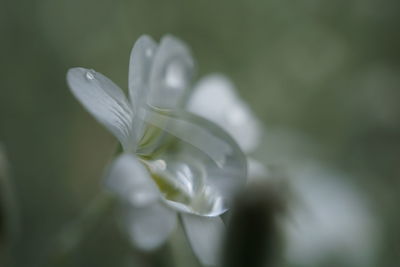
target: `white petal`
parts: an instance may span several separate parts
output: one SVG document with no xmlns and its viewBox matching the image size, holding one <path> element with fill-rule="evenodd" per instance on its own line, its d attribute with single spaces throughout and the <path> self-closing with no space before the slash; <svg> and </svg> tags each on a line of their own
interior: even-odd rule
<svg viewBox="0 0 400 267">
<path fill-rule="evenodd" d="M 187 106 L 188 110 L 196 114 L 212 121 L 228 132 L 236 141 L 244 151 L 248 153 L 255 149 L 259 142 L 261 131 L 258 119 L 254 115 L 248 105 L 241 100 L 237 94 L 234 86 L 229 79 L 222 75 L 214 74 L 205 77 L 198 82 L 190 98 Z"/>
<path fill-rule="evenodd" d="M 228 141 L 221 138 L 215 136 L 205 128 L 203 128 L 199 125 L 195 124 L 194 120 L 192 121 L 177 117 L 176 118 L 164 116 L 162 114 L 154 113 L 152 117 L 156 119 L 150 122 L 156 123 L 158 115 L 161 122 L 167 121 L 167 124 L 164 130 L 201 150 L 208 154 L 214 161 L 221 164 L 225 161 L 226 155 L 233 154 L 233 149 L 228 142 Z"/>
<path fill-rule="evenodd" d="M 185 111 L 175 112 L 164 114 L 152 111 L 148 111 L 149 115 L 145 119 L 151 124 L 160 128 L 170 135 L 171 141 L 175 142 L 175 150 L 172 154 L 178 157 L 184 154 L 186 159 L 191 160 L 196 159 L 196 163 L 206 172 L 206 183 L 212 188 L 220 194 L 225 200 L 229 202 L 233 195 L 244 186 L 246 181 L 247 165 L 245 156 L 234 140 L 226 133 L 216 125 L 209 121 Z M 158 158 L 168 157 L 169 150 L 165 150 L 165 155 L 161 153 Z"/>
<path fill-rule="evenodd" d="M 227 155 L 233 154 L 236 143 L 226 138 L 226 133 L 217 128 L 214 129 L 219 131 L 219 136 L 212 132 L 210 128 L 204 126 L 213 127 L 213 124 L 208 125 L 207 122 L 189 113 L 180 112 L 176 113 L 165 114 L 149 110 L 148 115 L 144 119 L 151 124 L 160 128 L 178 138 L 203 151 L 218 164 L 223 164 Z"/>
<path fill-rule="evenodd" d="M 194 252 L 202 264 L 208 266 L 214 266 L 219 263 L 219 259 L 220 251 L 222 244 L 222 239 L 225 233 L 225 226 L 222 221 L 220 217 L 204 217 L 193 215 L 186 214 L 182 214 L 182 219 L 188 239 L 191 245 Z"/>
<path fill-rule="evenodd" d="M 127 207 L 123 214 L 125 218 L 124 222 L 124 226 L 128 232 L 131 239 L 134 245 L 143 250 L 152 250 L 162 245 L 168 238 L 170 234 L 176 227 L 176 212 L 169 208 L 162 203 L 157 202 L 149 206 L 139 208 L 137 207 Z"/>
<path fill-rule="evenodd" d="M 159 199 L 160 195 L 159 190 L 145 167 L 134 155 L 128 154 L 123 154 L 116 159 L 111 166 L 105 181 L 106 185 L 111 191 L 115 193 L 124 200 L 129 202 L 132 206 L 144 206 L 153 203 Z"/>
<path fill-rule="evenodd" d="M 180 103 L 184 96 L 186 90 L 190 85 L 194 70 L 194 63 L 189 50 L 183 42 L 171 36 L 166 36 L 162 38 L 159 48 L 156 53 L 150 75 L 150 91 L 148 97 L 148 103 L 152 106 L 163 109 L 173 109 Z"/>
<path fill-rule="evenodd" d="M 129 145 L 130 141 L 132 113 L 131 109 L 124 94 L 121 89 L 105 76 L 92 70 L 81 68 L 71 68 L 67 74 L 67 82 L 73 94 L 81 103 L 94 117 L 114 134 L 126 149 Z"/>
<path fill-rule="evenodd" d="M 153 39 L 146 35 L 142 35 L 136 42 L 132 50 L 130 58 L 129 71 L 129 90 L 130 100 L 135 114 L 144 110 L 139 108 L 139 107 L 147 104 L 147 96 L 149 92 L 149 82 L 150 72 L 155 54 L 157 49 L 157 45 Z M 137 116 L 133 121 L 133 131 L 135 131 L 137 139 L 136 141 L 142 137 L 144 129 L 144 124 L 143 120 L 136 119 L 141 116 Z"/>
<path fill-rule="evenodd" d="M 155 53 L 156 53 L 157 45 L 153 39 L 146 35 L 142 35 L 136 42 L 132 50 L 130 58 L 129 71 L 129 89 L 130 97 L 131 101 L 134 106 L 139 105 L 144 102 L 146 93 L 148 93 L 149 80 L 150 72 Z"/>
</svg>

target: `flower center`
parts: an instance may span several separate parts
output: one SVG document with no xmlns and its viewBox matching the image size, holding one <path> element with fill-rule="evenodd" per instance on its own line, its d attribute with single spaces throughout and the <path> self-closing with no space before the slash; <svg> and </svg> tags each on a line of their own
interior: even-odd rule
<svg viewBox="0 0 400 267">
<path fill-rule="evenodd" d="M 212 216 L 218 215 L 225 211 L 223 198 L 210 186 L 205 183 L 205 170 L 195 164 L 186 163 L 181 160 L 177 161 L 172 160 L 168 163 L 162 159 L 158 159 L 156 160 L 143 160 L 167 204 L 180 211 L 201 215 Z"/>
<path fill-rule="evenodd" d="M 145 117 L 143 117 L 147 124 L 144 132 L 135 152 L 147 168 L 159 190 L 166 204 L 180 211 L 205 216 L 216 216 L 225 212 L 229 206 L 229 202 L 240 187 L 244 185 L 246 174 L 246 163 L 242 153 L 233 140 L 217 127 L 200 118 L 184 112 L 180 113 L 174 112 L 163 112 L 153 109 L 148 109 Z M 208 126 L 207 130 L 199 125 Z"/>
</svg>

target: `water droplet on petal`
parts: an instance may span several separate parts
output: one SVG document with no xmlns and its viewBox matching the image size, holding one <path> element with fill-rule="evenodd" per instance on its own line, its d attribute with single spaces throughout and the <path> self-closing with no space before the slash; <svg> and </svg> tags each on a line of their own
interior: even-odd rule
<svg viewBox="0 0 400 267">
<path fill-rule="evenodd" d="M 94 80 L 95 78 L 95 71 L 93 70 L 88 70 L 86 73 L 86 79 L 90 80 Z"/>
</svg>

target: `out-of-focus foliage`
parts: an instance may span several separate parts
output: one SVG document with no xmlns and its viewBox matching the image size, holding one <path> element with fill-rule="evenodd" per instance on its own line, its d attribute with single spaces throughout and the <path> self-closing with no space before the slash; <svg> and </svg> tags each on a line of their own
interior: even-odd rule
<svg viewBox="0 0 400 267">
<path fill-rule="evenodd" d="M 313 157 L 343 172 L 350 173 L 348 181 L 367 197 L 370 208 L 383 230 L 382 245 L 378 250 L 375 266 L 397 266 L 400 247 L 400 214 L 398 210 L 400 183 L 399 153 L 400 148 L 400 38 L 398 31 L 400 2 L 394 0 L 280 1 L 276 0 L 258 1 L 214 1 L 208 0 L 190 1 L 118 0 L 114 1 L 74 0 L 53 1 L 49 0 L 2 0 L 0 11 L 1 56 L 0 79 L 0 137 L 7 150 L 21 211 L 22 229 L 19 242 L 13 251 L 16 266 L 39 266 L 50 251 L 54 237 L 63 226 L 78 216 L 101 189 L 100 179 L 104 168 L 115 151 L 116 141 L 83 110 L 68 91 L 65 81 L 65 75 L 68 68 L 76 66 L 91 67 L 109 76 L 122 87 L 127 87 L 126 74 L 131 46 L 141 34 L 146 33 L 158 38 L 165 33 L 172 33 L 188 43 L 199 62 L 198 75 L 213 72 L 223 72 L 232 78 L 240 93 L 266 126 L 265 145 L 260 148 L 260 158 L 267 164 L 277 164 L 283 168 L 292 161 L 283 160 L 288 147 L 293 158 L 302 158 L 305 153 L 314 153 Z M 192 266 L 196 264 L 179 229 L 170 245 L 153 255 L 143 255 L 133 250 L 126 239 L 116 227 L 112 216 L 106 216 L 86 236 L 69 261 L 70 266 L 151 266 Z M 292 133 L 307 137 L 293 143 Z M 173 262 L 156 259 L 171 258 L 169 252 L 173 255 Z"/>
</svg>

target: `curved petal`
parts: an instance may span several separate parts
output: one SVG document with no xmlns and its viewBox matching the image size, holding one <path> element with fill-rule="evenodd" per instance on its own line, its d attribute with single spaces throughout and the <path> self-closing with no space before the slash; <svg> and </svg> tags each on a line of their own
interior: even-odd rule
<svg viewBox="0 0 400 267">
<path fill-rule="evenodd" d="M 133 244 L 140 249 L 145 250 L 152 250 L 157 248 L 163 244 L 168 238 L 170 234 L 176 227 L 176 212 L 165 206 L 161 202 L 157 202 L 149 206 L 143 207 L 126 207 L 123 213 L 124 218 L 123 225 L 128 232 Z"/>
<path fill-rule="evenodd" d="M 229 156 L 237 156 L 239 161 L 244 160 L 244 156 L 235 141 L 224 131 L 216 125 L 209 121 L 190 113 L 183 111 L 179 111 L 168 113 L 162 113 L 148 109 L 147 115 L 144 119 L 149 123 L 157 127 L 189 144 L 202 151 L 218 165 L 223 165 Z"/>
<path fill-rule="evenodd" d="M 136 113 L 140 111 L 139 107 L 145 105 L 147 101 L 147 96 L 149 92 L 149 82 L 150 72 L 154 58 L 157 49 L 157 45 L 154 40 L 150 37 L 146 35 L 142 35 L 136 42 L 131 52 L 130 58 L 129 69 L 129 92 L 132 108 Z M 136 118 L 133 122 L 133 129 L 136 133 L 137 138 L 140 139 L 143 134 L 144 128 L 144 121 Z"/>
<path fill-rule="evenodd" d="M 133 106 L 140 105 L 140 102 L 144 101 L 144 98 L 148 90 L 150 72 L 154 58 L 157 49 L 157 45 L 151 37 L 146 35 L 142 35 L 135 43 L 130 55 L 129 72 L 129 90 L 131 102 Z"/>
<path fill-rule="evenodd" d="M 210 266 L 214 266 L 218 265 L 219 261 L 220 250 L 222 245 L 222 239 L 225 233 L 225 226 L 222 221 L 220 217 L 204 217 L 193 215 L 186 214 L 182 214 L 182 219 L 183 223 L 188 239 L 195 254 L 203 265 Z"/>
<path fill-rule="evenodd" d="M 145 120 L 151 125 L 159 129 L 165 136 L 165 140 L 158 150 L 152 153 L 152 159 L 163 163 L 163 168 L 158 170 L 150 167 L 151 172 L 161 178 L 163 183 L 168 183 L 168 192 L 179 192 L 178 197 L 176 193 L 166 199 L 176 202 L 175 208 L 183 207 L 179 204 L 184 204 L 187 208 L 179 210 L 203 215 L 216 216 L 227 210 L 234 194 L 245 185 L 247 168 L 245 156 L 233 139 L 217 126 L 209 121 L 187 112 L 179 112 L 164 114 L 155 111 L 149 110 Z M 187 189 L 186 183 L 192 185 L 197 184 L 196 189 Z M 187 195 L 184 201 L 180 200 L 182 195 Z M 137 153 L 141 153 L 140 146 Z"/>
<path fill-rule="evenodd" d="M 110 80 L 101 74 L 94 71 L 83 68 L 71 68 L 67 74 L 67 82 L 73 94 L 90 113 L 102 124 L 114 134 L 125 148 L 125 149 L 129 147 L 131 138 L 131 131 L 132 111 L 122 90 Z"/>
<path fill-rule="evenodd" d="M 153 64 L 151 69 L 149 82 L 150 90 L 148 97 L 148 105 L 162 109 L 173 109 L 180 103 L 184 96 L 186 88 L 188 90 L 194 71 L 194 63 L 189 50 L 185 44 L 179 40 L 171 36 L 165 36 L 162 39 L 159 47 L 155 55 Z"/>
<path fill-rule="evenodd" d="M 189 111 L 212 121 L 217 124 L 225 130 L 231 135 L 244 151 L 248 153 L 255 149 L 259 142 L 261 131 L 260 123 L 254 115 L 248 105 L 241 100 L 237 94 L 234 86 L 229 79 L 222 75 L 216 74 L 207 76 L 199 81 L 196 85 L 194 90 L 188 102 L 187 107 Z"/>
<path fill-rule="evenodd" d="M 160 193 L 156 185 L 145 167 L 134 155 L 128 154 L 123 154 L 114 160 L 105 179 L 105 183 L 108 189 L 115 193 L 124 200 L 137 207 L 143 206 L 156 202 L 160 197 Z"/>
</svg>

